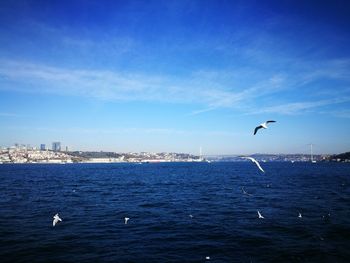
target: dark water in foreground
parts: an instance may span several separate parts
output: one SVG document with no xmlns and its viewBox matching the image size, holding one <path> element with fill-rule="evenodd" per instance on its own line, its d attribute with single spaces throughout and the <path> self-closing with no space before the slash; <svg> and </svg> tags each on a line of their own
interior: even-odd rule
<svg viewBox="0 0 350 263">
<path fill-rule="evenodd" d="M 232 163 L 128 164 L 6 165 L 0 165 L 0 262 L 7 262 L 176 262 L 205 262 L 208 255 L 211 262 L 350 262 L 350 165 L 331 163 L 261 163 L 267 174 L 260 174 L 252 162 Z M 52 228 L 52 218 L 57 212 L 64 221 Z M 257 219 L 257 209 L 261 212 L 266 219 Z M 242 194 L 242 185 L 251 196 Z M 124 217 L 130 217 L 129 223 L 124 225 Z M 298 211 L 302 213 L 303 218 L 298 218 Z"/>
</svg>

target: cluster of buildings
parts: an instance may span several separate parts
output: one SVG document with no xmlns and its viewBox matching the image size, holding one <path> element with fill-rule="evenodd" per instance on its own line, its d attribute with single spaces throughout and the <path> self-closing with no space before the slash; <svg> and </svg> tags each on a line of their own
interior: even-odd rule
<svg viewBox="0 0 350 263">
<path fill-rule="evenodd" d="M 20 144 L 16 143 L 12 146 L 7 148 L 0 147 L 0 150 L 8 149 L 15 150 L 38 150 L 45 151 L 47 150 L 58 151 L 56 152 L 64 150 L 62 148 L 61 142 L 52 142 L 52 146 L 51 149 L 44 144 L 40 144 L 40 147 L 32 146 L 29 144 Z M 66 152 L 68 152 L 68 146 L 66 146 L 65 149 Z"/>
<path fill-rule="evenodd" d="M 41 144 L 39 148 L 30 146 L 30 145 L 19 144 L 6 148 L 0 148 L 0 164 L 5 163 L 74 163 L 116 163 L 123 162 L 144 163 L 167 162 L 198 162 L 205 161 L 202 157 L 189 154 L 179 153 L 151 153 L 147 152 L 135 153 L 98 152 L 68 151 L 68 147 L 66 147 L 65 151 L 62 151 L 62 147 L 60 142 L 53 142 L 51 149 L 48 149 L 45 144 Z"/>
<path fill-rule="evenodd" d="M 178 153 L 168 153 L 164 152 L 160 153 L 155 153 L 143 152 L 139 153 L 131 152 L 127 153 L 105 152 L 71 152 L 70 154 L 74 155 L 76 158 L 80 158 L 80 162 L 97 163 L 123 162 L 140 163 L 148 163 L 171 162 L 192 162 L 205 161 L 201 158 L 190 154 Z"/>
<path fill-rule="evenodd" d="M 0 163 L 69 163 L 73 162 L 73 158 L 69 154 L 62 152 L 45 150 L 45 151 L 34 149 L 26 150 L 28 149 L 16 149 L 11 148 L 7 149 L 0 149 Z"/>
<path fill-rule="evenodd" d="M 0 164 L 3 163 L 69 163 L 73 162 L 74 158 L 66 152 L 62 152 L 61 149 L 61 142 L 52 142 L 52 148 L 48 149 L 45 144 L 41 144 L 39 148 L 30 146 L 32 145 L 18 144 L 16 143 L 15 145 L 7 148 L 0 148 Z M 66 151 L 69 149 L 66 146 Z"/>
<path fill-rule="evenodd" d="M 52 142 L 52 145 L 51 150 L 54 151 L 61 151 L 63 150 L 61 146 L 61 142 Z M 46 144 L 40 144 L 40 150 L 45 151 L 43 150 L 48 150 L 48 147 L 47 149 Z M 69 148 L 68 150 L 68 146 L 65 147 L 65 152 L 68 152 Z"/>
<path fill-rule="evenodd" d="M 189 154 L 181 153 L 165 153 L 167 152 L 157 153 L 142 152 L 140 153 L 129 153 L 125 155 L 125 159 L 127 159 L 129 163 L 130 162 L 144 162 L 148 163 L 163 162 L 194 162 L 205 161 L 201 157 Z"/>
</svg>

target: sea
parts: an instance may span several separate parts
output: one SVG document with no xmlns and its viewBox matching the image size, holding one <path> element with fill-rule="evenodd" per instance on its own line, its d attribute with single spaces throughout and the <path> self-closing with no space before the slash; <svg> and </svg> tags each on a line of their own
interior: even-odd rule
<svg viewBox="0 0 350 263">
<path fill-rule="evenodd" d="M 272 162 L 260 163 L 266 172 L 262 174 L 252 162 L 163 163 L 69 164 L 0 164 L 0 262 L 235 262 L 350 262 L 350 163 L 306 163 Z M 62 221 L 53 227 L 53 217 L 57 212 Z M 259 219 L 257 211 L 264 217 Z M 124 218 L 130 218 L 126 225 Z"/>
</svg>

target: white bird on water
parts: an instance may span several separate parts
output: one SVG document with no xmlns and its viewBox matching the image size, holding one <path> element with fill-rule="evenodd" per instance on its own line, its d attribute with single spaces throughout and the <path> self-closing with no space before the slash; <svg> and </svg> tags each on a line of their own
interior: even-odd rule
<svg viewBox="0 0 350 263">
<path fill-rule="evenodd" d="M 260 219 L 264 219 L 264 215 L 263 217 L 259 211 L 258 209 L 257 211 L 259 220 Z"/>
<path fill-rule="evenodd" d="M 258 130 L 262 128 L 266 129 L 268 128 L 267 125 L 269 123 L 273 123 L 277 121 L 272 120 L 268 120 L 270 121 L 267 121 L 263 123 L 256 127 L 254 131 L 254 135 L 256 134 Z"/>
<path fill-rule="evenodd" d="M 246 195 L 251 196 L 251 194 L 250 194 L 246 191 L 245 191 L 244 187 L 241 187 L 242 191 L 242 193 Z"/>
<path fill-rule="evenodd" d="M 125 224 L 127 224 L 129 219 L 131 218 L 125 217 L 124 220 L 125 220 Z"/>
<path fill-rule="evenodd" d="M 265 172 L 261 166 L 260 166 L 259 162 L 255 159 L 251 157 L 247 157 L 243 156 L 239 158 L 241 158 L 248 159 L 255 163 L 260 170 L 265 173 Z"/>
<path fill-rule="evenodd" d="M 57 221 L 62 221 L 62 220 L 57 213 L 53 218 L 54 218 L 53 222 L 53 226 L 54 226 L 59 222 Z"/>
<path fill-rule="evenodd" d="M 302 218 L 302 216 L 300 212 L 299 213 L 298 218 Z"/>
</svg>

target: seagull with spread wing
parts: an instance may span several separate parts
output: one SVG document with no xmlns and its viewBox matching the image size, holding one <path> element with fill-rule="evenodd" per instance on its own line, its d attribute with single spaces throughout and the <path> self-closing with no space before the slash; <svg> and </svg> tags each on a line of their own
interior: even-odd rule
<svg viewBox="0 0 350 263">
<path fill-rule="evenodd" d="M 53 222 L 53 226 L 55 226 L 59 221 L 63 221 L 62 220 L 57 213 L 53 218 L 54 218 Z"/>
<path fill-rule="evenodd" d="M 264 128 L 262 129 L 266 129 L 268 128 L 267 125 L 269 123 L 273 123 L 277 121 L 272 120 L 268 120 L 270 121 L 267 121 L 263 123 L 256 127 L 254 131 L 254 135 L 256 134 L 259 129 Z"/>
<path fill-rule="evenodd" d="M 261 214 L 259 210 L 257 210 L 259 220 L 260 219 L 264 219 L 264 216 Z"/>
<path fill-rule="evenodd" d="M 265 172 L 261 166 L 260 166 L 259 162 L 255 159 L 251 157 L 242 156 L 239 158 L 242 158 L 250 160 L 255 163 L 260 170 L 264 173 L 265 173 Z"/>
</svg>

